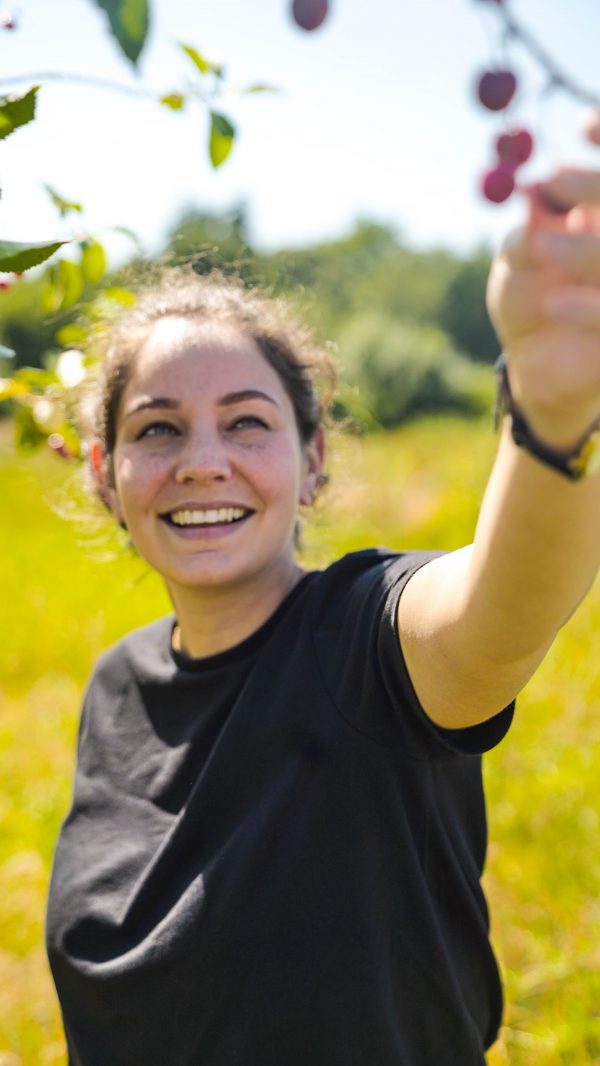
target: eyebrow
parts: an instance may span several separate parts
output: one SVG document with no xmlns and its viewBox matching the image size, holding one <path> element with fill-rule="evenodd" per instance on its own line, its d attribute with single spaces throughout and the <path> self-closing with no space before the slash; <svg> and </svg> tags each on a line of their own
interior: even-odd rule
<svg viewBox="0 0 600 1066">
<path fill-rule="evenodd" d="M 177 399 L 170 397 L 144 397 L 125 412 L 124 418 L 129 417 L 142 411 L 160 408 L 174 410 L 180 408 L 181 404 Z M 218 406 L 231 406 L 250 399 L 257 399 L 269 402 L 275 406 L 279 406 L 276 400 L 259 389 L 245 389 L 226 394 L 218 400 Z"/>
</svg>

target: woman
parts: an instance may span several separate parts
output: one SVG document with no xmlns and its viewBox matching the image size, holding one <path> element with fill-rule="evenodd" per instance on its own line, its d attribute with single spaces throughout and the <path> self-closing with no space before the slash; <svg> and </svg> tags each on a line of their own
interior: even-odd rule
<svg viewBox="0 0 600 1066">
<path fill-rule="evenodd" d="M 594 205 L 600 205 L 600 176 L 565 170 L 530 194 L 530 218 L 493 266 L 489 306 L 505 351 L 504 399 L 509 411 L 472 546 L 453 553 L 368 551 L 349 554 L 323 572 L 303 573 L 293 557 L 299 505 L 310 505 L 323 477 L 324 439 L 310 371 L 316 355 L 270 303 L 220 284 L 170 282 L 144 300 L 111 340 L 95 405 L 91 463 L 101 496 L 145 559 L 165 579 L 175 614 L 131 634 L 101 659 L 88 689 L 83 710 L 73 804 L 57 845 L 48 910 L 48 949 L 64 1018 L 71 1063 L 86 1066 L 366 1066 L 481 1066 L 501 1020 L 501 991 L 479 882 L 487 843 L 479 755 L 499 741 L 510 725 L 514 700 L 593 581 L 599 558 L 600 497 L 595 430 L 600 409 L 600 245 Z"/>
</svg>

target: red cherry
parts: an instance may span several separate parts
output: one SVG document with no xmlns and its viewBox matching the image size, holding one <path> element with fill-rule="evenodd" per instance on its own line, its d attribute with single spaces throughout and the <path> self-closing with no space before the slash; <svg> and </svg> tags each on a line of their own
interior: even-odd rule
<svg viewBox="0 0 600 1066">
<path fill-rule="evenodd" d="M 477 89 L 478 97 L 483 106 L 492 111 L 497 111 L 506 107 L 514 95 L 517 85 L 517 80 L 512 71 L 506 70 L 486 71 L 480 78 Z"/>
<path fill-rule="evenodd" d="M 496 144 L 498 156 L 501 161 L 513 167 L 517 167 L 525 163 L 531 156 L 533 149 L 533 138 L 529 131 L 522 129 L 515 129 L 498 137 Z"/>
<path fill-rule="evenodd" d="M 10 289 L 12 284 L 8 281 L 2 279 L 1 281 L 0 279 L 0 291 L 5 291 Z"/>
<path fill-rule="evenodd" d="M 482 183 L 482 191 L 484 196 L 493 203 L 501 203 L 508 199 L 514 190 L 515 186 L 514 169 L 505 163 L 501 163 L 489 171 L 483 176 Z"/>
<path fill-rule="evenodd" d="M 318 28 L 323 22 L 327 16 L 329 11 L 329 4 L 328 0 L 293 0 L 292 7 L 292 16 L 297 25 L 307 31 L 312 31 Z"/>
</svg>

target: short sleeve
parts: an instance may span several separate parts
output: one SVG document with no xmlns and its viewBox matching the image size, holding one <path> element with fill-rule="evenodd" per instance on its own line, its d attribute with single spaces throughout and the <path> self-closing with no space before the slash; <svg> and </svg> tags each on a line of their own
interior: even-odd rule
<svg viewBox="0 0 600 1066">
<path fill-rule="evenodd" d="M 398 601 L 409 580 L 423 565 L 445 553 L 436 551 L 393 552 L 387 549 L 374 549 L 349 554 L 325 571 L 315 590 L 314 634 L 319 665 L 332 701 L 345 721 L 357 731 L 386 746 L 392 745 L 411 757 L 426 760 L 450 754 L 478 755 L 496 745 L 508 731 L 513 713 L 512 705 L 487 721 L 467 729 L 451 730 L 440 728 L 428 717 L 420 703 L 411 681 L 398 638 L 396 623 Z"/>
<path fill-rule="evenodd" d="M 514 715 L 515 701 L 485 721 L 466 728 L 450 729 L 440 727 L 429 718 L 422 706 L 414 689 L 403 654 L 397 627 L 398 604 L 402 593 L 412 576 L 425 564 L 444 553 L 438 552 L 421 552 L 408 568 L 402 566 L 397 579 L 391 585 L 381 619 L 378 650 L 379 658 L 389 691 L 399 695 L 399 705 L 409 708 L 430 732 L 433 740 L 437 740 L 443 748 L 469 755 L 480 755 L 496 746 L 504 737 L 510 727 Z"/>
</svg>

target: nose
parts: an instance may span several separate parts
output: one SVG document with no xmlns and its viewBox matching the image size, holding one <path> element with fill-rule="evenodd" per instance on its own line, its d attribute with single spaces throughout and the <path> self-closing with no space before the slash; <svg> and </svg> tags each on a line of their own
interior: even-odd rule
<svg viewBox="0 0 600 1066">
<path fill-rule="evenodd" d="M 175 476 L 175 480 L 179 483 L 194 481 L 203 482 L 217 480 L 227 480 L 231 475 L 231 465 L 224 446 L 218 435 L 205 430 L 189 437 L 179 454 Z"/>
</svg>

